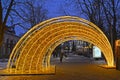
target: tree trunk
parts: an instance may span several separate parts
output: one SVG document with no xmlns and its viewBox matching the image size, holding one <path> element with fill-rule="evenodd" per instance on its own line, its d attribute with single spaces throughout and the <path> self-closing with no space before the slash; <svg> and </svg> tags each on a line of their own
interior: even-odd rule
<svg viewBox="0 0 120 80">
<path fill-rule="evenodd" d="M 8 7 L 7 11 L 5 15 L 4 21 L 1 20 L 3 20 L 2 17 L 3 16 L 2 11 L 3 11 L 2 6 L 1 0 L 0 1 L 0 46 L 2 46 L 3 39 L 4 37 L 4 33 L 7 28 L 6 25 L 8 18 L 9 15 L 12 7 L 13 5 L 14 0 L 11 0 L 10 5 Z"/>
<path fill-rule="evenodd" d="M 2 7 L 1 0 L 0 1 L 0 48 L 2 46 L 3 36 L 2 32 L 3 33 L 2 19 Z"/>
<path fill-rule="evenodd" d="M 112 1 L 113 8 L 112 6 L 113 16 L 114 16 L 113 19 L 113 52 L 115 56 L 115 42 L 117 39 L 117 35 L 116 28 L 117 18 L 115 6 L 115 1 L 114 0 L 110 0 Z"/>
</svg>

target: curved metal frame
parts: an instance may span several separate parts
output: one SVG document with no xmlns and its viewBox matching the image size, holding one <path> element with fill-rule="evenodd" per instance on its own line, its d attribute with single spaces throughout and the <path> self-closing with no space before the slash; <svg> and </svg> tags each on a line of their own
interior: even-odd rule
<svg viewBox="0 0 120 80">
<path fill-rule="evenodd" d="M 8 63 L 7 68 L 9 71 L 10 72 L 17 73 L 21 74 L 25 72 L 28 73 L 35 73 L 44 72 L 45 70 L 49 71 L 50 63 L 50 57 L 55 47 L 63 42 L 69 40 L 73 40 L 75 36 L 76 38 L 76 40 L 83 40 L 91 43 L 99 47 L 103 53 L 107 61 L 108 66 L 114 66 L 114 61 L 112 49 L 110 44 L 107 38 L 104 34 L 97 26 L 90 22 L 81 18 L 69 16 L 61 16 L 63 17 L 59 17 L 47 20 L 39 24 L 38 24 L 29 30 L 19 41 L 14 48 L 10 56 Z M 13 70 L 13 66 L 15 67 Z"/>
</svg>

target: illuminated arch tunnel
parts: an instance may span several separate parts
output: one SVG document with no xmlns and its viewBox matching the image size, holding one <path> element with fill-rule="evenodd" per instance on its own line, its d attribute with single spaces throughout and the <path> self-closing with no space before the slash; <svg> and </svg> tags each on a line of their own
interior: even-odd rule
<svg viewBox="0 0 120 80">
<path fill-rule="evenodd" d="M 51 73 L 55 71 L 55 66 L 51 66 L 50 63 L 50 58 L 53 51 L 56 47 L 57 46 L 62 43 L 69 40 L 83 40 L 91 43 L 95 45 L 100 48 L 104 55 L 106 59 L 108 67 L 109 66 L 114 66 L 114 61 L 112 49 L 110 44 L 107 38 L 104 34 L 97 26 L 90 22 L 81 18 L 69 16 L 61 16 L 63 17 L 59 17 L 47 20 L 43 22 L 38 24 L 29 30 L 18 42 L 14 48 L 10 56 L 7 67 L 7 71 L 11 73 L 22 74 L 38 74 Z"/>
</svg>

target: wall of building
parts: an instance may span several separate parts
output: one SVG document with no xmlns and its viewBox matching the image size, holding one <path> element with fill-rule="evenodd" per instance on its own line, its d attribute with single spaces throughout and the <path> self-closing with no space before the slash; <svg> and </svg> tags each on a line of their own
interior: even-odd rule
<svg viewBox="0 0 120 80">
<path fill-rule="evenodd" d="M 16 36 L 14 33 L 6 32 L 4 36 L 3 43 L 3 44 L 0 48 L 0 58 L 9 58 L 9 56 L 13 48 L 20 38 L 21 37 Z"/>
</svg>

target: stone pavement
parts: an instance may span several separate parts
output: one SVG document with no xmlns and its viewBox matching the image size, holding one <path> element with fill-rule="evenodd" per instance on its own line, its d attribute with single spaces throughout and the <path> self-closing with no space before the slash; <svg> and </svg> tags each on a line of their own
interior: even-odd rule
<svg viewBox="0 0 120 80">
<path fill-rule="evenodd" d="M 68 58 L 63 60 L 63 63 L 61 63 L 59 62 L 59 58 L 54 59 L 50 60 L 53 61 L 52 64 L 56 64 L 56 74 L 54 75 L 37 75 L 21 76 L 2 76 L 1 75 L 0 80 L 120 80 L 120 71 L 118 71 L 115 69 L 106 69 L 98 66 L 99 61 L 94 61 L 91 59 L 81 56 L 71 56 L 73 57 L 68 57 Z M 102 64 L 104 62 L 103 60 Z"/>
</svg>

